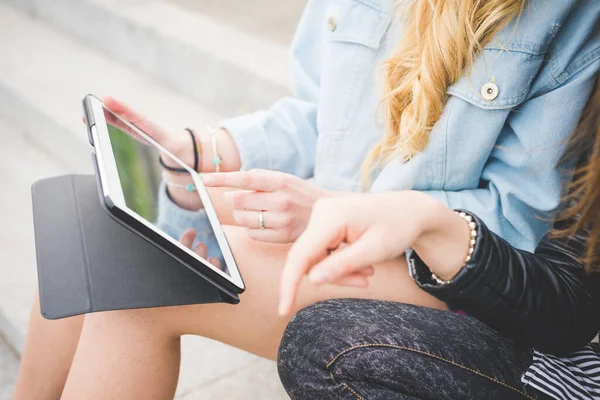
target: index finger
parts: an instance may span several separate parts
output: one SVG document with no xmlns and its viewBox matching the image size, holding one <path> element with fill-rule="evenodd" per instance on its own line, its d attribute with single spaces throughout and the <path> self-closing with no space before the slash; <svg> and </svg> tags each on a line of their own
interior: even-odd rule
<svg viewBox="0 0 600 400">
<path fill-rule="evenodd" d="M 105 96 L 103 99 L 104 105 L 113 113 L 142 131 L 160 143 L 162 143 L 164 136 L 162 129 L 157 126 L 141 114 L 133 110 L 125 104 L 109 96 Z M 142 139 L 135 131 L 121 121 L 112 117 L 107 117 L 107 122 L 111 123 L 122 130 L 130 134 L 135 138 Z"/>
<path fill-rule="evenodd" d="M 109 96 L 105 96 L 103 99 L 104 104 L 109 110 L 118 115 L 124 119 L 134 124 L 140 123 L 146 119 L 140 114 L 134 111 L 129 107 L 123 103 Z"/>
<path fill-rule="evenodd" d="M 206 186 L 211 187 L 229 187 L 241 189 L 268 192 L 272 192 L 280 188 L 279 181 L 271 171 L 258 173 L 254 171 L 239 171 L 237 172 L 215 173 L 208 174 L 203 176 L 203 181 Z"/>
<path fill-rule="evenodd" d="M 328 256 L 331 249 L 337 247 L 344 239 L 344 229 L 330 220 L 326 223 L 320 224 L 310 223 L 304 232 L 297 240 L 290 250 L 283 270 L 280 285 L 280 292 L 279 315 L 285 316 L 290 314 L 294 305 L 299 286 L 303 278 L 312 267 Z"/>
</svg>

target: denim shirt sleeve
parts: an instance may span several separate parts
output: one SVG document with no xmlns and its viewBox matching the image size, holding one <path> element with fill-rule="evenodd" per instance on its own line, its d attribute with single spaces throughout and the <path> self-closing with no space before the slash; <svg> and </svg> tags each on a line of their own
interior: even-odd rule
<svg viewBox="0 0 600 400">
<path fill-rule="evenodd" d="M 187 229 L 192 228 L 198 233 L 192 247 L 196 246 L 199 242 L 206 244 L 208 251 L 208 256 L 217 258 L 225 266 L 221 251 L 220 253 L 217 241 L 210 224 L 205 210 L 191 211 L 181 208 L 171 200 L 167 194 L 166 188 L 163 182 L 159 190 L 158 209 L 158 215 L 156 225 L 166 233 L 175 239 L 179 239 Z"/>
<path fill-rule="evenodd" d="M 319 93 L 320 65 L 323 36 L 319 29 L 315 29 L 315 21 L 325 18 L 324 13 L 327 8 L 313 1 L 307 5 L 299 25 L 291 48 L 294 96 L 281 99 L 269 109 L 237 117 L 222 122 L 218 125 L 227 130 L 235 141 L 241 157 L 243 171 L 254 168 L 278 170 L 305 178 L 313 176 L 315 163 L 315 149 L 317 145 L 317 112 Z"/>
</svg>

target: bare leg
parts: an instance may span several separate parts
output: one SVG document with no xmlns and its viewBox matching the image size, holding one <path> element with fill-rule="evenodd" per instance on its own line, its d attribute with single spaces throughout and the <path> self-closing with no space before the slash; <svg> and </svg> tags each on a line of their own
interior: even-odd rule
<svg viewBox="0 0 600 400">
<path fill-rule="evenodd" d="M 31 399 L 42 400 L 49 399 L 54 400 L 59 399 L 69 372 L 77 346 L 83 322 L 83 316 L 63 319 L 54 321 L 43 318 L 40 311 L 39 297 L 36 293 L 34 304 L 31 313 L 30 321 L 24 351 L 21 362 L 18 380 L 12 400 L 27 400 Z"/>
<path fill-rule="evenodd" d="M 175 391 L 179 362 L 179 337 L 184 334 L 196 334 L 215 339 L 274 360 L 279 343 L 288 320 L 277 316 L 278 289 L 281 269 L 289 247 L 256 242 L 248 239 L 243 229 L 228 227 L 227 235 L 247 285 L 247 292 L 242 295 L 240 304 L 235 306 L 225 304 L 172 307 L 99 313 L 87 316 L 79 344 L 63 395 L 63 399 L 105 399 L 109 398 L 128 399 L 172 399 Z M 404 259 L 396 262 L 378 266 L 367 290 L 330 286 L 318 288 L 305 283 L 301 290 L 299 308 L 320 300 L 343 297 L 373 298 L 404 302 L 445 309 L 444 304 L 419 289 L 408 275 Z"/>
<path fill-rule="evenodd" d="M 39 297 L 36 292 L 33 308 L 31 312 L 25 347 L 22 357 L 18 379 L 12 400 L 47 399 L 59 399 L 64 386 L 73 360 L 83 325 L 85 315 L 58 320 L 48 320 L 42 317 L 40 310 Z M 226 224 L 234 225 L 231 207 L 221 201 L 215 201 L 214 205 L 222 222 Z M 209 189 L 212 199 L 221 199 L 224 192 L 230 189 Z"/>
</svg>

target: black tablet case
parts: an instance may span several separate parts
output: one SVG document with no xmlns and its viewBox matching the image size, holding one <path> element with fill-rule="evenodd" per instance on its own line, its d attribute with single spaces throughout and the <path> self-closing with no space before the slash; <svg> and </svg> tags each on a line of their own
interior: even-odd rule
<svg viewBox="0 0 600 400">
<path fill-rule="evenodd" d="M 111 310 L 222 302 L 234 304 L 239 303 L 239 297 L 232 293 L 226 293 L 186 267 L 157 246 L 115 220 L 101 202 L 95 176 L 69 175 L 37 181 L 32 187 L 33 210 L 36 253 L 41 310 L 44 318 L 55 319 L 86 313 Z"/>
</svg>

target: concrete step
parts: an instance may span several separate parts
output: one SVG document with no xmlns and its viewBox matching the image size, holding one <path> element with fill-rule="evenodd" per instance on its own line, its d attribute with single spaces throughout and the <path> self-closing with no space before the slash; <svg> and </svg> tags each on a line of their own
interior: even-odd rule
<svg viewBox="0 0 600 400">
<path fill-rule="evenodd" d="M 19 354 L 22 350 L 28 321 L 34 295 L 37 285 L 37 278 L 35 266 L 35 251 L 33 243 L 33 226 L 30 193 L 31 184 L 39 179 L 68 173 L 73 171 L 61 163 L 56 157 L 49 154 L 31 142 L 21 129 L 0 119 L 0 177 L 3 188 L 0 198 L 0 217 L 3 227 L 0 231 L 0 300 L 0 335 L 4 336 L 10 346 Z"/>
<path fill-rule="evenodd" d="M 18 354 L 22 351 L 33 295 L 37 288 L 31 210 L 30 185 L 38 179 L 68 173 L 91 173 L 90 149 L 84 127 L 81 121 L 81 97 L 90 92 L 99 95 L 110 94 L 122 99 L 168 129 L 180 129 L 185 126 L 203 126 L 222 118 L 217 114 L 206 110 L 190 99 L 162 86 L 95 51 L 38 19 L 26 16 L 17 9 L 2 2 L 0 6 L 0 144 L 0 181 L 2 185 L 0 200 L 0 219 L 3 223 L 0 235 L 0 333 Z M 265 361 L 242 351 L 204 338 L 189 336 L 182 340 L 182 366 L 177 398 L 203 398 L 197 394 L 206 387 L 221 387 L 223 396 L 227 399 L 228 387 L 225 378 L 253 370 L 254 384 L 262 394 L 259 398 L 279 399 L 285 397 L 272 362 Z"/>
<path fill-rule="evenodd" d="M 0 336 L 0 400 L 10 400 L 14 386 L 14 382 L 16 378 L 18 369 L 18 361 L 11 349 L 6 344 Z"/>
<path fill-rule="evenodd" d="M 186 126 L 199 127 L 214 123 L 223 117 L 200 106 L 188 97 L 180 95 L 158 84 L 151 79 L 109 59 L 103 54 L 91 49 L 82 41 L 75 40 L 56 30 L 48 24 L 22 14 L 16 9 L 6 4 L 0 4 L 0 111 L 10 121 L 32 135 L 32 139 L 41 143 L 66 164 L 78 171 L 91 171 L 90 149 L 85 130 L 81 120 L 81 100 L 88 92 L 101 96 L 110 94 L 126 102 L 168 129 L 182 129 Z"/>
<path fill-rule="evenodd" d="M 286 47 L 290 45 L 304 7 L 306 6 L 307 0 L 254 0 L 250 1 L 230 0 L 163 0 L 171 3 L 176 4 L 190 11 L 204 15 L 229 26 L 234 26 L 246 33 L 261 38 L 266 41 L 279 44 Z"/>
<path fill-rule="evenodd" d="M 190 7 L 183 7 L 175 1 L 141 0 L 0 0 L 0 2 L 8 3 L 54 25 L 106 53 L 110 57 L 125 63 L 135 70 L 148 74 L 158 81 L 199 101 L 210 109 L 224 115 L 236 114 L 268 106 L 274 101 L 290 91 L 290 69 L 286 46 L 255 36 L 203 13 L 190 11 Z"/>
</svg>

